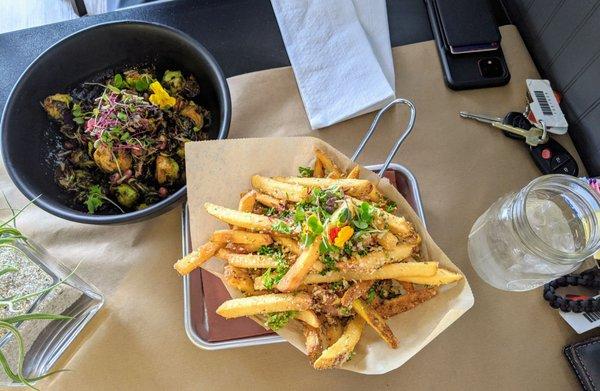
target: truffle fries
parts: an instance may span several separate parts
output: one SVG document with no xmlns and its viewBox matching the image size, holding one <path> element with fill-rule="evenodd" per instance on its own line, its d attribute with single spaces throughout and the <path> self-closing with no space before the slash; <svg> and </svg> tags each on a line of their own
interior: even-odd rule
<svg viewBox="0 0 600 391">
<path fill-rule="evenodd" d="M 242 292 L 245 297 L 228 300 L 217 309 L 217 313 L 226 318 L 258 316 L 265 320 L 265 325 L 274 330 L 284 327 L 293 320 L 303 327 L 309 359 L 316 370 L 338 367 L 351 357 L 366 327 L 372 329 L 390 348 L 395 349 L 401 344 L 385 320 L 411 309 L 435 296 L 439 285 L 454 283 L 462 278 L 460 274 L 441 268 L 436 260 L 421 259 L 421 239 L 413 224 L 403 217 L 395 214 L 395 203 L 383 196 L 369 180 L 359 178 L 361 170 L 357 165 L 346 172 L 322 151 L 316 149 L 314 168 L 300 167 L 298 177 L 253 175 L 249 180 L 253 188 L 242 196 L 237 210 L 205 202 L 206 212 L 233 228 L 215 231 L 206 243 L 176 263 L 174 268 L 182 275 L 186 275 L 215 255 L 225 262 L 223 281 Z"/>
</svg>

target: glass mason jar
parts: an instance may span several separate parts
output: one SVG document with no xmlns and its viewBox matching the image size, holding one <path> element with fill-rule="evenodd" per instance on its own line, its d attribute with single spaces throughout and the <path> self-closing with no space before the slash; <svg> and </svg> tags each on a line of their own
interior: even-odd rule
<svg viewBox="0 0 600 391">
<path fill-rule="evenodd" d="M 0 280 L 0 337 L 0 352 L 10 367 L 11 371 L 16 374 L 19 367 L 19 359 L 23 357 L 22 375 L 27 379 L 34 379 L 48 373 L 53 365 L 86 324 L 101 307 L 104 299 L 95 287 L 83 280 L 55 259 L 50 254 L 30 240 L 23 238 L 17 230 L 3 229 L 0 238 Z M 44 314 L 61 315 L 68 318 L 53 320 L 36 319 L 21 321 L 14 321 L 20 317 L 40 313 Z M 17 379 L 11 378 L 0 365 L 0 386 L 19 386 L 24 385 Z M 1 323 L 9 322 L 18 331 L 17 335 Z M 18 335 L 22 338 L 24 351 L 20 351 Z"/>
<path fill-rule="evenodd" d="M 473 226 L 469 235 L 468 248 L 471 264 L 483 280 L 497 288 L 510 291 L 526 291 L 540 286 L 547 282 L 576 270 L 584 260 L 600 249 L 600 196 L 590 188 L 586 181 L 566 175 L 547 175 L 535 179 L 517 193 L 512 193 L 500 198 L 484 213 L 479 217 Z"/>
</svg>

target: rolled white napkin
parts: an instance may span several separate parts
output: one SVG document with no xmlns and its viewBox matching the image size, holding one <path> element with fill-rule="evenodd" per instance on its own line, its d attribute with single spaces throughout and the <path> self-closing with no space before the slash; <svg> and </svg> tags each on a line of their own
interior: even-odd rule
<svg viewBox="0 0 600 391">
<path fill-rule="evenodd" d="M 312 129 L 318 129 L 380 108 L 395 98 L 393 69 L 385 0 L 271 0 L 280 29 Z"/>
</svg>

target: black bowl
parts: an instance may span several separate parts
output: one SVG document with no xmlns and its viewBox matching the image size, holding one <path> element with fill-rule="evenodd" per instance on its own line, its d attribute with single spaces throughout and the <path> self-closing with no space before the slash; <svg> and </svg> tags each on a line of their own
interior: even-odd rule
<svg viewBox="0 0 600 391">
<path fill-rule="evenodd" d="M 68 207 L 67 194 L 58 187 L 54 180 L 54 165 L 48 157 L 53 147 L 49 120 L 39 103 L 47 96 L 59 92 L 67 92 L 81 83 L 108 69 L 119 70 L 127 66 L 143 64 L 153 64 L 159 72 L 168 69 L 176 69 L 195 76 L 201 87 L 199 103 L 211 111 L 213 120 L 208 132 L 211 139 L 222 139 L 227 137 L 231 116 L 231 104 L 229 90 L 224 76 L 218 64 L 206 48 L 189 36 L 175 29 L 157 24 L 134 21 L 125 21 L 98 25 L 78 32 L 62 40 L 44 52 L 25 71 L 11 92 L 3 113 L 1 127 L 2 154 L 7 171 L 18 189 L 29 199 L 46 211 L 59 217 L 82 223 L 99 224 L 125 223 L 137 221 L 161 214 L 172 208 L 186 193 L 185 186 L 161 201 L 141 210 L 123 214 L 107 215 L 91 215 Z"/>
</svg>

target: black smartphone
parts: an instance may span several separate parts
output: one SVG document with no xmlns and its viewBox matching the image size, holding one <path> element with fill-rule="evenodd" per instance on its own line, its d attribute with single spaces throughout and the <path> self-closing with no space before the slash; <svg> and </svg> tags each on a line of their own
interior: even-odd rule
<svg viewBox="0 0 600 391">
<path fill-rule="evenodd" d="M 511 78 L 500 43 L 501 37 L 488 2 L 484 0 L 425 0 L 431 26 L 441 63 L 445 82 L 449 88 L 459 90 L 499 86 L 507 84 Z"/>
</svg>

